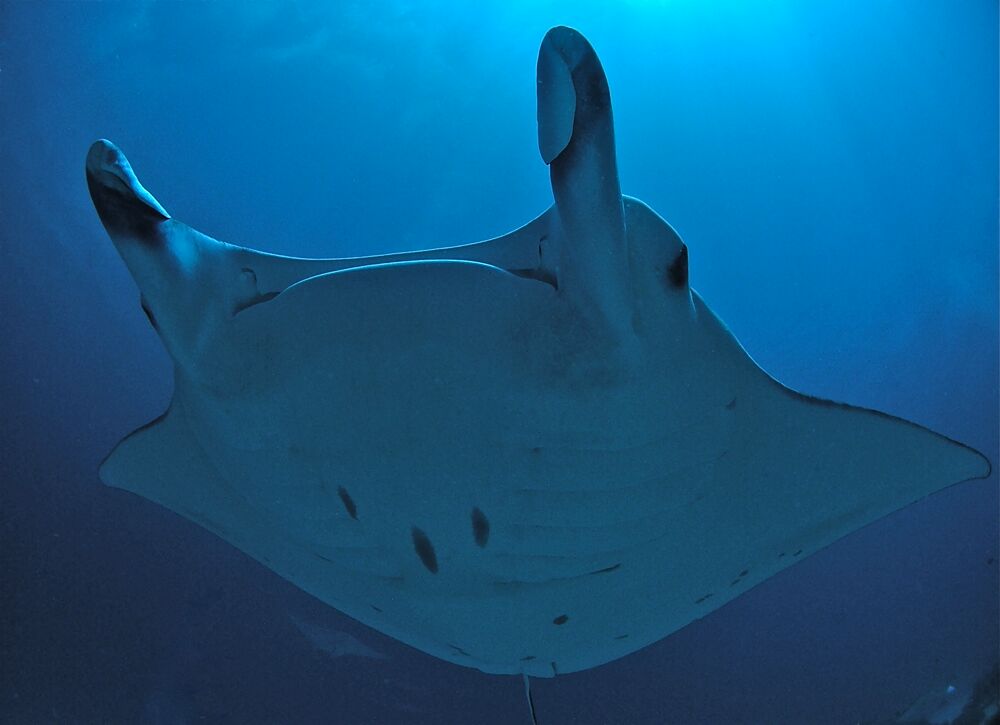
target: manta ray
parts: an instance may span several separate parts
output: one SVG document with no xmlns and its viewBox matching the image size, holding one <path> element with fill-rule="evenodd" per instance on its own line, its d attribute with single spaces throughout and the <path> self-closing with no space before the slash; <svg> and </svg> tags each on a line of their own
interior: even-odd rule
<svg viewBox="0 0 1000 725">
<path fill-rule="evenodd" d="M 436 657 L 489 673 L 544 677 L 596 667 L 656 642 L 828 544 L 945 486 L 990 474 L 990 463 L 978 451 L 889 414 L 806 396 L 784 386 L 760 369 L 688 282 L 688 248 L 667 221 L 620 189 L 608 81 L 593 47 L 576 30 L 557 26 L 542 39 L 537 65 L 538 146 L 550 174 L 554 205 L 506 236 L 461 246 L 370 257 L 314 259 L 279 256 L 215 240 L 173 218 L 140 183 L 123 153 L 108 140 L 94 142 L 86 159 L 86 178 L 99 217 L 139 287 L 142 307 L 173 361 L 174 393 L 167 412 L 122 440 L 100 467 L 102 482 L 136 493 L 200 524 L 301 588 L 356 620 Z"/>
</svg>

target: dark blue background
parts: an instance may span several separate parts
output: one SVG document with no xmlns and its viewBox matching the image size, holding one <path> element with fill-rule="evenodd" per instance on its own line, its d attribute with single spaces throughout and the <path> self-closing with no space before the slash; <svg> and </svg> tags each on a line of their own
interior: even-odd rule
<svg viewBox="0 0 1000 725">
<path fill-rule="evenodd" d="M 623 190 L 650 203 L 681 232 L 691 249 L 691 281 L 765 369 L 793 388 L 902 415 L 998 456 L 997 5 L 993 0 L 919 1 L 528 3 L 237 3 L 229 4 L 0 2 L 0 722 L 334 722 L 509 723 L 527 719 L 520 682 L 447 665 L 404 647 L 330 610 L 203 530 L 144 500 L 98 484 L 96 465 L 120 437 L 164 410 L 171 391 L 170 363 L 138 306 L 138 292 L 95 216 L 82 175 L 88 143 L 106 136 L 125 149 L 145 186 L 179 219 L 226 241 L 294 255 L 339 256 L 459 243 L 498 235 L 528 220 L 550 203 L 547 174 L 535 148 L 534 65 L 539 40 L 552 24 L 582 29 L 600 53 L 612 85 Z M 607 666 L 533 685 L 542 723 L 847 723 L 890 716 L 929 688 L 984 673 L 998 659 L 997 486 L 995 477 L 951 488 L 843 540 L 651 648 Z M 392 658 L 384 662 L 327 658 L 311 649 L 289 620 L 288 613 L 353 634 Z"/>
</svg>

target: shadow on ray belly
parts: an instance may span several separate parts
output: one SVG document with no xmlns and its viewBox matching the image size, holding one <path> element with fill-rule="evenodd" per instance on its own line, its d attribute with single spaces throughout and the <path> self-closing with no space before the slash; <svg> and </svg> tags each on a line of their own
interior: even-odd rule
<svg viewBox="0 0 1000 725">
<path fill-rule="evenodd" d="M 543 39 L 538 64 L 539 148 L 550 170 L 555 205 L 507 236 L 465 246 L 367 258 L 313 260 L 276 256 L 216 241 L 178 222 L 142 187 L 121 151 L 108 141 L 96 141 L 87 158 L 87 179 L 98 214 L 140 288 L 143 308 L 175 363 L 175 393 L 167 414 L 123 440 L 101 467 L 101 480 L 147 497 L 210 529 L 295 584 L 362 622 L 442 659 L 494 673 L 551 676 L 607 663 L 664 637 L 838 538 L 948 485 L 989 474 L 989 462 L 978 452 L 897 417 L 793 393 L 761 370 L 688 284 L 688 250 L 667 222 L 619 190 L 608 84 L 594 50 L 576 31 L 556 27 Z"/>
</svg>

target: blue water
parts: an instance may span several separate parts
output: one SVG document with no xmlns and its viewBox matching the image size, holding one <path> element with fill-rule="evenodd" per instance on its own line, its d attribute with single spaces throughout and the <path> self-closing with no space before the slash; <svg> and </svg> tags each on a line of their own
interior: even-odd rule
<svg viewBox="0 0 1000 725">
<path fill-rule="evenodd" d="M 909 417 L 998 458 L 997 5 L 992 0 L 840 2 L 524 2 L 499 3 L 0 3 L 0 559 L 0 721 L 15 723 L 520 723 L 527 718 L 521 683 L 440 662 L 394 642 L 322 605 L 196 525 L 133 495 L 99 485 L 96 466 L 119 438 L 164 410 L 172 389 L 169 360 L 139 307 L 137 290 L 94 214 L 82 173 L 89 142 L 110 137 L 127 153 L 140 178 L 174 216 L 220 239 L 289 255 L 343 256 L 461 243 L 505 233 L 549 206 L 551 195 L 535 137 L 535 54 L 550 25 L 571 24 L 586 34 L 602 58 L 612 89 L 623 191 L 645 200 L 676 227 L 690 247 L 691 282 L 763 367 L 793 388 Z M 605 667 L 533 684 L 541 723 L 849 723 L 884 720 L 942 682 L 986 674 L 999 652 L 996 475 L 937 494 L 822 551 L 664 641 Z M 312 648 L 291 617 L 350 634 L 389 659 L 333 658 Z"/>
</svg>

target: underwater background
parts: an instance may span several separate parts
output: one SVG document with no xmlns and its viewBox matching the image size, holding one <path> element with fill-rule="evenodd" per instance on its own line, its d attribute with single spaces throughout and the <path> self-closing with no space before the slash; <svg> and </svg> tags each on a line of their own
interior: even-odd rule
<svg viewBox="0 0 1000 725">
<path fill-rule="evenodd" d="M 531 219 L 552 203 L 547 170 L 537 153 L 534 66 L 539 43 L 551 25 L 574 25 L 595 45 L 611 84 L 623 192 L 644 199 L 679 231 L 690 249 L 690 281 L 764 369 L 795 389 L 904 416 L 998 458 L 998 9 L 995 0 L 529 2 L 131 3 L 1 2 L 0 7 L 0 615 L 0 723 L 527 723 L 521 679 L 488 676 L 425 656 L 328 608 L 203 529 L 139 497 L 100 485 L 96 466 L 120 438 L 164 411 L 172 390 L 170 361 L 140 308 L 137 289 L 94 213 L 84 181 L 84 156 L 93 139 L 107 137 L 124 149 L 142 182 L 173 216 L 216 238 L 286 255 L 347 256 L 458 244 L 500 235 Z M 918 698 L 944 693 L 955 715 L 998 660 L 997 473 L 990 478 L 956 485 L 854 534 L 772 578 L 711 615 L 634 655 L 583 673 L 532 682 L 539 721 L 551 723 L 891 723 Z"/>
</svg>

